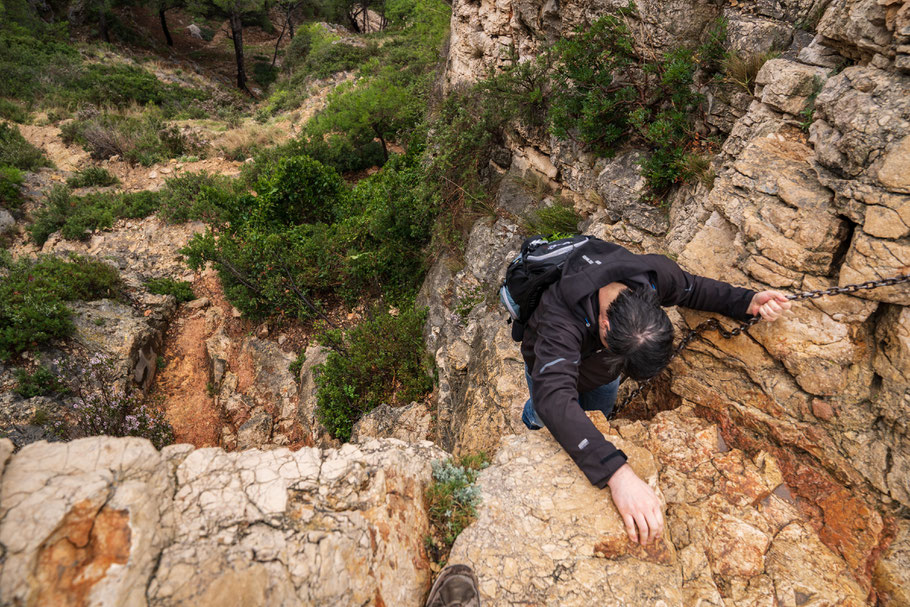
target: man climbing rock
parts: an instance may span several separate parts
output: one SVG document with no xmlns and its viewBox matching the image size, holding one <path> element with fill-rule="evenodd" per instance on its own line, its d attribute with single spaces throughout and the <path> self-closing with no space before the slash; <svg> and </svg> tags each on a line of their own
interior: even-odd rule
<svg viewBox="0 0 910 607">
<path fill-rule="evenodd" d="M 758 315 L 772 322 L 792 306 L 784 294 L 774 291 L 757 292 L 684 272 L 676 263 L 661 255 L 636 255 L 617 245 L 591 238 L 565 259 L 560 278 L 545 291 L 525 328 L 521 346 L 530 394 L 521 418 L 527 427 L 535 430 L 546 426 L 595 487 L 610 487 L 612 499 L 623 520 L 629 538 L 644 545 L 660 537 L 665 526 L 660 503 L 654 491 L 633 472 L 624 453 L 604 438 L 584 412 L 598 409 L 608 416 L 613 409 L 621 374 L 640 382 L 657 374 L 668 364 L 673 349 L 673 327 L 662 306 L 681 306 L 718 313 L 743 321 Z"/>
</svg>

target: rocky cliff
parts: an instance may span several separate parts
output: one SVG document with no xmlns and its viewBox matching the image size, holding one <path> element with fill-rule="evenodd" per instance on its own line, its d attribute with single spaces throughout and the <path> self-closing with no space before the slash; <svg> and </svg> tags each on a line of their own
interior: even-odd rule
<svg viewBox="0 0 910 607">
<path fill-rule="evenodd" d="M 314 426 L 309 368 L 320 358 L 310 350 L 298 388 L 283 377 L 288 357 L 248 334 L 240 357 L 232 348 L 226 311 L 200 302 L 185 322 L 199 324 L 202 365 L 213 372 L 213 391 L 233 421 L 226 444 L 272 448 L 235 452 L 176 445 L 159 452 L 141 439 L 90 438 L 65 444 L 37 442 L 17 451 L 0 441 L 0 604 L 26 605 L 421 605 L 432 577 L 423 544 L 429 526 L 422 498 L 433 459 L 484 449 L 496 456 L 481 474 L 478 519 L 457 539 L 449 560 L 474 566 L 486 605 L 910 605 L 910 429 L 910 293 L 901 287 L 802 302 L 788 318 L 728 341 L 711 334 L 693 344 L 630 419 L 598 424 L 665 501 L 668 529 L 663 542 L 646 550 L 628 541 L 607 492 L 593 489 L 546 432 L 529 433 L 519 420 L 526 393 L 520 355 L 496 302 L 495 289 L 523 238 L 516 218 L 536 207 L 569 198 L 586 217 L 583 230 L 640 251 L 670 253 L 688 270 L 754 288 L 815 289 L 907 272 L 910 262 L 910 3 L 892 0 L 789 0 L 753 3 L 677 0 L 640 3 L 635 42 L 656 49 L 698 44 L 710 22 L 726 16 L 728 48 L 748 52 L 783 51 L 763 66 L 750 91 L 707 83 L 708 112 L 700 128 L 723 138 L 712 182 L 678 190 L 667 213 L 638 200 L 644 186 L 636 160 L 647 151 L 630 149 L 612 159 L 594 158 L 572 143 L 515 127 L 495 157 L 495 212 L 473 226 L 462 258 L 443 257 L 432 269 L 419 298 L 431 308 L 425 338 L 439 366 L 436 410 L 380 408 L 357 426 L 357 444 L 334 448 L 273 448 L 296 440 L 290 425 Z M 599 0 L 481 0 L 455 3 L 445 81 L 452 88 L 477 79 L 514 47 L 523 58 L 620 4 Z M 680 329 L 697 324 L 706 315 L 681 309 L 670 313 Z"/>
<path fill-rule="evenodd" d="M 721 15 L 728 23 L 726 48 L 749 52 L 780 51 L 764 64 L 748 94 L 708 82 L 703 89 L 710 103 L 703 128 L 725 139 L 714 161 L 714 182 L 678 190 L 667 213 L 638 201 L 643 185 L 635 159 L 647 151 L 631 149 L 612 159 L 593 158 L 574 144 L 516 126 L 508 136 L 512 160 L 498 196 L 500 209 L 517 214 L 550 201 L 525 183 L 541 181 L 588 216 L 584 230 L 639 251 L 668 253 L 689 271 L 757 289 L 774 288 L 796 293 L 906 273 L 909 269 L 910 79 L 907 68 L 910 3 L 840 0 L 827 3 L 793 2 L 718 5 L 710 2 L 638 3 L 640 16 L 632 25 L 637 44 L 654 49 L 698 45 L 708 24 Z M 908 430 L 907 287 L 892 287 L 801 302 L 789 317 L 729 341 L 708 333 L 673 364 L 668 386 L 649 397 L 649 410 L 682 407 L 672 416 L 686 424 L 710 421 L 720 430 L 724 443 L 753 458 L 773 457 L 793 519 L 810 534 L 789 527 L 784 535 L 801 547 L 792 558 L 796 570 L 828 551 L 847 566 L 837 575 L 863 589 L 850 599 L 799 590 L 789 595 L 767 564 L 774 542 L 762 545 L 763 565 L 727 578 L 717 552 L 703 552 L 696 535 L 726 533 L 718 522 L 670 504 L 670 519 L 684 511 L 686 521 L 704 521 L 695 536 L 676 525 L 671 544 L 681 553 L 704 555 L 720 604 L 755 604 L 776 597 L 778 604 L 850 604 L 850 600 L 907 604 L 900 582 L 883 580 L 898 568 L 885 557 L 906 550 L 910 447 Z M 472 232 L 462 270 L 438 264 L 423 292 L 433 311 L 427 337 L 440 369 L 440 440 L 455 451 L 495 447 L 498 437 L 521 430 L 520 409 L 526 396 L 521 361 L 492 298 L 503 268 L 521 244 L 515 220 L 479 223 Z M 456 3 L 445 84 L 460 87 L 504 62 L 511 47 L 527 60 L 558 37 L 616 7 L 609 2 L 480 2 Z M 500 583 L 486 589 L 490 598 L 585 604 L 584 593 L 541 586 L 534 592 Z M 712 604 L 707 594 L 686 594 L 696 576 L 684 572 L 680 595 L 669 582 L 654 587 L 687 604 Z M 659 464 L 655 480 L 671 504 L 670 487 L 678 488 L 677 472 L 659 454 L 665 446 L 653 444 Z M 465 541 L 455 552 L 492 572 L 503 565 L 495 548 L 488 559 Z M 472 287 L 489 296 L 462 319 L 451 314 Z M 708 315 L 680 309 L 680 329 L 696 325 Z M 711 497 L 704 495 L 685 502 L 710 509 Z M 504 478 L 489 485 L 490 496 L 499 499 Z M 659 419 L 642 423 L 646 433 L 655 433 Z"/>
</svg>

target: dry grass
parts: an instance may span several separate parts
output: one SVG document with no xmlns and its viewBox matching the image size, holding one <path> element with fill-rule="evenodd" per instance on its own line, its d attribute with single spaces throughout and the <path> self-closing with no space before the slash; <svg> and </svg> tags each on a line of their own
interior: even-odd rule
<svg viewBox="0 0 910 607">
<path fill-rule="evenodd" d="M 250 121 L 245 123 L 238 128 L 226 131 L 213 141 L 213 147 L 221 153 L 226 159 L 241 161 L 254 155 L 261 150 L 275 145 L 289 138 L 290 132 L 290 125 L 286 123 L 263 125 Z"/>
<path fill-rule="evenodd" d="M 776 57 L 778 53 L 773 51 L 764 53 L 750 53 L 730 52 L 724 59 L 722 63 L 723 71 L 727 80 L 741 87 L 748 93 L 752 95 L 756 76 L 766 61 Z"/>
</svg>

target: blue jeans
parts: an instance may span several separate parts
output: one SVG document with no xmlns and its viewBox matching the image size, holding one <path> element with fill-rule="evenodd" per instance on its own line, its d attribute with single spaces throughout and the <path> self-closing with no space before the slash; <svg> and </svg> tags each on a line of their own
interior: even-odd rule
<svg viewBox="0 0 910 607">
<path fill-rule="evenodd" d="M 620 381 L 618 377 L 609 384 L 602 385 L 590 391 L 579 394 L 579 403 L 584 411 L 589 411 L 599 410 L 608 418 L 614 407 Z M 532 380 L 527 368 L 525 366 L 525 374 L 531 398 L 526 401 L 522 415 L 522 420 L 526 427 L 532 430 L 540 429 L 545 426 L 538 416 L 533 405 L 533 395 Z"/>
</svg>

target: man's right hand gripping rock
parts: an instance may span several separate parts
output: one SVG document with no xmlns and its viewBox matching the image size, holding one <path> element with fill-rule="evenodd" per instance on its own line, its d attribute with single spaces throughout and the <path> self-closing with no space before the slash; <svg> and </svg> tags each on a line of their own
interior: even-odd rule
<svg viewBox="0 0 910 607">
<path fill-rule="evenodd" d="M 655 540 L 659 540 L 664 530 L 664 520 L 660 500 L 650 486 L 640 479 L 629 465 L 625 464 L 613 474 L 608 482 L 614 503 L 622 518 L 627 533 L 631 541 L 646 545 Z"/>
</svg>

